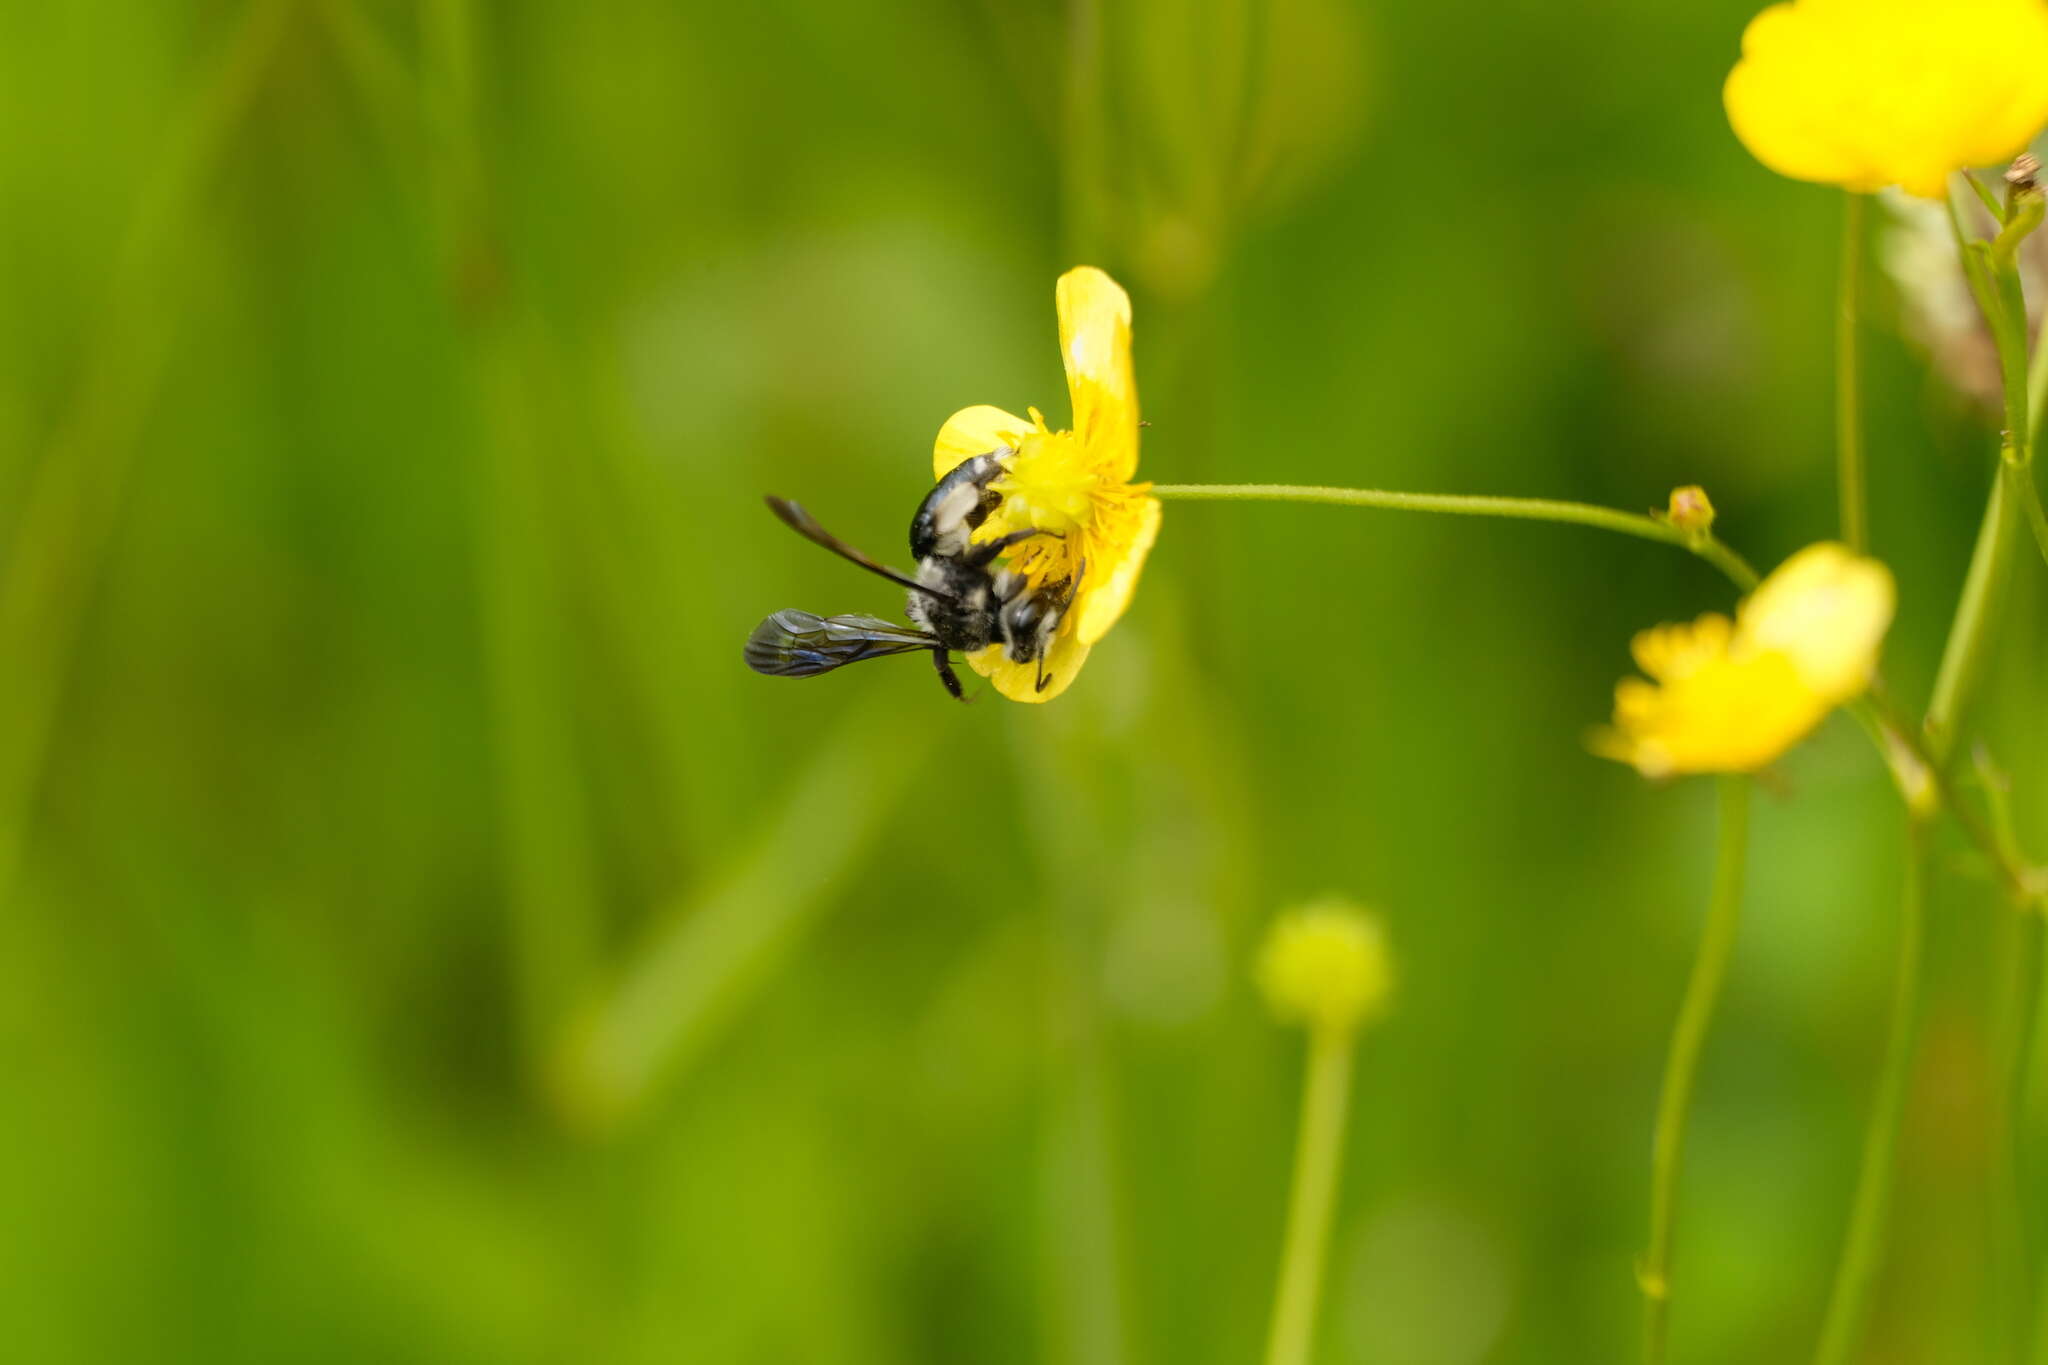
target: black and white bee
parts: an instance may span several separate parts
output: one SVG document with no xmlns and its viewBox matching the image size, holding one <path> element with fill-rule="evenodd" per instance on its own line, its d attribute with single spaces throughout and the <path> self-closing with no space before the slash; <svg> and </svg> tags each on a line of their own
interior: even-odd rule
<svg viewBox="0 0 2048 1365">
<path fill-rule="evenodd" d="M 955 700 L 965 698 L 948 653 L 969 653 L 1000 643 L 1012 662 L 1038 664 L 1036 687 L 1042 692 L 1051 680 L 1043 669 L 1052 639 L 1073 598 L 1076 578 L 1030 590 L 1024 577 L 995 565 L 1002 553 L 1035 536 L 1057 534 L 1028 528 L 976 544 L 971 537 L 1002 501 L 993 485 L 1011 451 L 1003 450 L 974 456 L 949 472 L 921 502 L 910 527 L 910 550 L 918 565 L 914 578 L 886 566 L 830 534 L 797 503 L 771 496 L 766 504 L 787 525 L 820 546 L 909 590 L 905 612 L 914 625 L 907 627 L 867 615 L 820 616 L 789 608 L 765 618 L 748 637 L 743 656 L 754 671 L 774 676 L 809 677 L 867 659 L 928 650 L 940 680 Z"/>
</svg>

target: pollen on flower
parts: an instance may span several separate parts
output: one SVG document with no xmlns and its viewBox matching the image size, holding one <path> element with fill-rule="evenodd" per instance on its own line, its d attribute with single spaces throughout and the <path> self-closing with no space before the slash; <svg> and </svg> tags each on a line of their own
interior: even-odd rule
<svg viewBox="0 0 2048 1365">
<path fill-rule="evenodd" d="M 1373 1019 L 1385 1011 L 1394 980 L 1383 928 L 1376 916 L 1340 898 L 1327 898 L 1282 914 L 1269 930 L 1257 961 L 1256 978 L 1271 1010 L 1279 1019 L 1319 1029 L 1348 1030 Z"/>
<path fill-rule="evenodd" d="M 1870 681 L 1893 610 L 1893 580 L 1883 565 L 1828 542 L 1802 550 L 1769 576 L 1739 609 L 1735 620 L 1711 613 L 1688 625 L 1664 625 L 1640 633 L 1631 644 L 1635 661 L 1645 676 L 1617 683 L 1612 727 L 1590 737 L 1595 753 L 1631 764 L 1647 777 L 1660 778 L 1686 773 L 1755 771 L 1775 760 L 1817 726 L 1829 711 L 1860 694 Z"/>
</svg>

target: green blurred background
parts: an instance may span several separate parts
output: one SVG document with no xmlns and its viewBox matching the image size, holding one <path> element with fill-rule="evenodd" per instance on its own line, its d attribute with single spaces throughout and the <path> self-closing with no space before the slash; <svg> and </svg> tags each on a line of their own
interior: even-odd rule
<svg viewBox="0 0 2048 1365">
<path fill-rule="evenodd" d="M 746 673 L 738 643 L 773 608 L 895 613 L 897 595 L 789 535 L 758 497 L 798 495 L 841 535 L 897 560 L 939 422 L 968 402 L 1066 413 L 1051 307 L 1055 274 L 1087 259 L 1131 287 L 1149 476 L 1548 495 L 1645 509 L 1684 481 L 1710 488 L 1727 538 L 1765 566 L 1833 528 L 1829 346 L 1840 197 L 1762 171 L 1728 134 L 1717 96 L 1751 1 L 1254 0 L 478 3 L 381 0 L 4 0 L 0 35 L 0 1324 L 19 1361 L 1241 1362 L 1257 1359 L 1273 1282 L 1297 1101 L 1300 1039 L 1265 1018 L 1246 969 L 1277 907 L 1334 888 L 1382 908 L 1402 966 L 1399 1007 L 1363 1048 L 1319 1358 L 1377 1365 L 1617 1361 L 1634 1351 L 1652 1103 L 1712 859 L 1711 784 L 1651 785 L 1584 752 L 1638 627 L 1730 605 L 1711 570 L 1663 547 L 1564 528 L 1297 507 L 1176 504 L 1127 618 L 1056 705 L 951 704 L 915 658 L 797 684 Z M 1731 991 L 1705 1060 L 1681 1211 L 1676 1360 L 1798 1359 L 1816 1334 L 1882 1040 L 1901 860 L 1897 803 L 1862 737 L 1838 718 L 1768 784 Z M 2010 923 L 1945 841 L 1929 1020 L 1870 1361 L 1979 1360 L 1992 1336 L 1991 1096 Z M 1869 333 L 1875 543 L 1902 583 L 1887 672 L 1904 698 L 1924 698 L 1989 475 L 1990 429 L 1898 339 L 1884 294 Z M 1983 720 L 2042 844 L 2041 597 L 2028 571 Z"/>
</svg>

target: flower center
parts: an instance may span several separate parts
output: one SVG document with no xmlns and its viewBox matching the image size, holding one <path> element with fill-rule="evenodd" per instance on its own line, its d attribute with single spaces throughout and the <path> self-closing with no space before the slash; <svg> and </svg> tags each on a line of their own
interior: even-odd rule
<svg viewBox="0 0 2048 1365">
<path fill-rule="evenodd" d="M 1025 437 L 995 488 L 1003 497 L 1002 512 L 1010 528 L 1032 527 L 1054 533 L 1067 533 L 1087 526 L 1094 518 L 1095 494 L 1102 482 L 1099 472 L 1093 468 L 1082 445 L 1070 432 L 1038 432 Z"/>
</svg>

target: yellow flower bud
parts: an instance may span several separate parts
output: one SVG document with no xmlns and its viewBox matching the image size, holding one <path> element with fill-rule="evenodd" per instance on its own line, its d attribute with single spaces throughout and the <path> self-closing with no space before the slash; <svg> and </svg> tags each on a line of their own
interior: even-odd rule
<svg viewBox="0 0 2048 1365">
<path fill-rule="evenodd" d="M 1392 970 L 1383 930 L 1377 917 L 1340 898 L 1326 898 L 1281 915 L 1269 930 L 1257 963 L 1256 978 L 1274 1014 L 1284 1021 L 1302 1023 L 1317 1029 L 1348 1030 L 1383 1014 L 1392 988 Z"/>
<path fill-rule="evenodd" d="M 1951 172 L 2008 160 L 2048 121 L 2048 6 L 2040 0 L 1795 0 L 1768 8 L 1754 18 L 1743 35 L 1742 55 L 1723 88 L 1725 108 L 1738 139 L 1766 166 L 1789 177 L 1869 192 L 1894 184 L 1919 197 L 1940 198 Z"/>
<path fill-rule="evenodd" d="M 1703 535 L 1712 528 L 1716 515 L 1715 510 L 1704 489 L 1697 485 L 1687 485 L 1672 490 L 1664 517 L 1669 524 L 1690 535 Z"/>
</svg>

